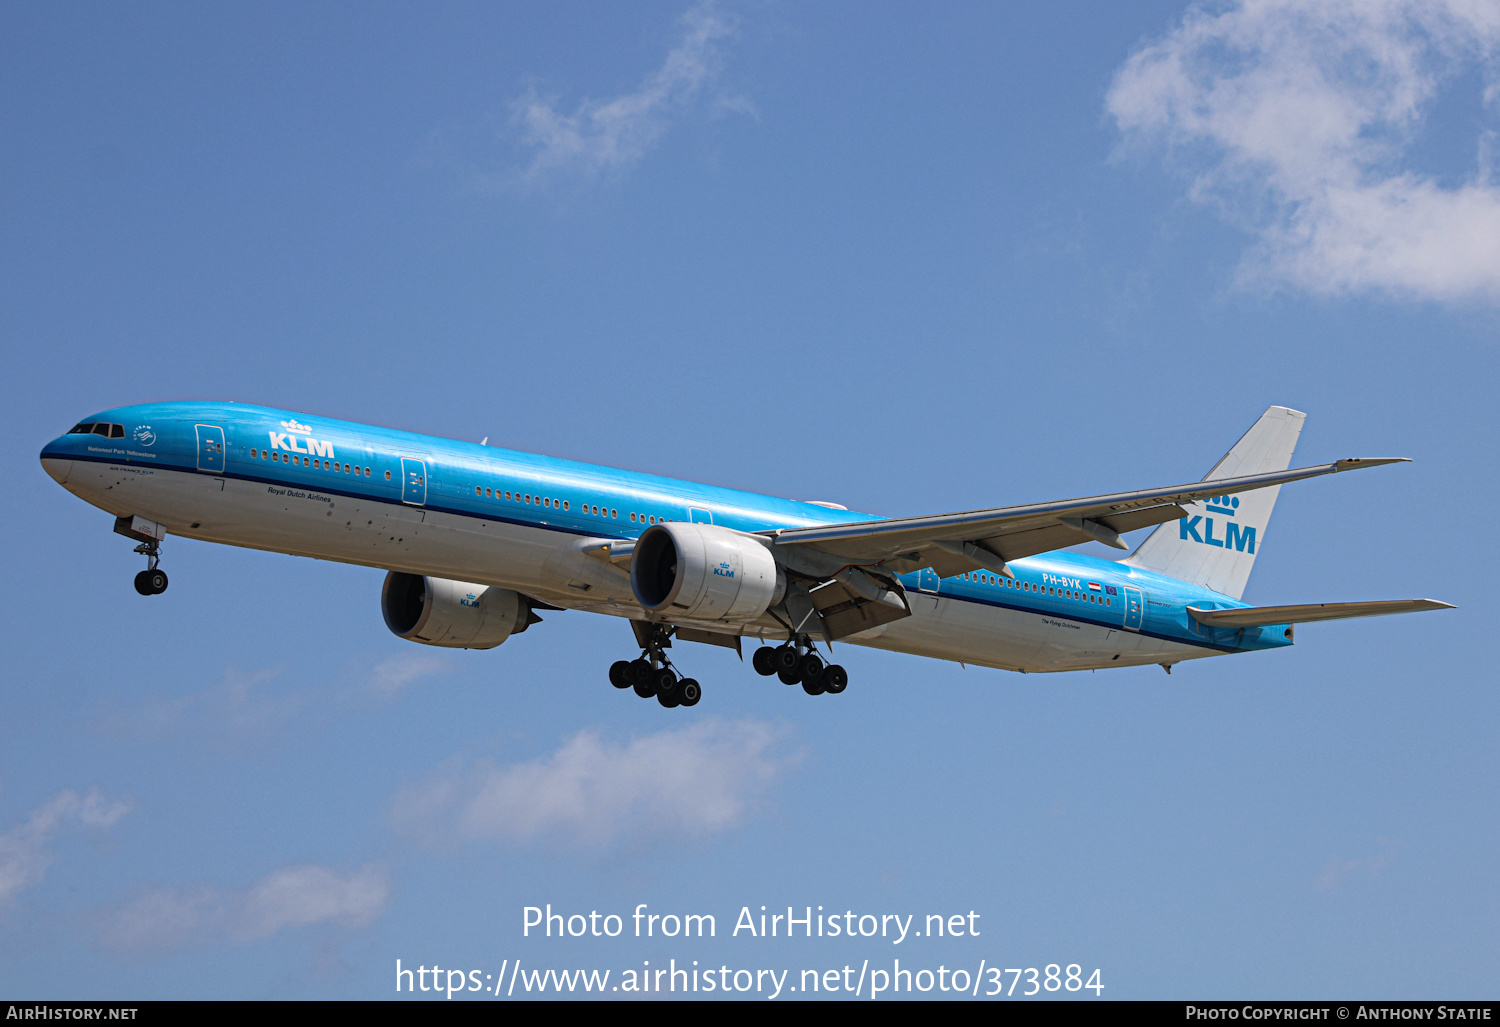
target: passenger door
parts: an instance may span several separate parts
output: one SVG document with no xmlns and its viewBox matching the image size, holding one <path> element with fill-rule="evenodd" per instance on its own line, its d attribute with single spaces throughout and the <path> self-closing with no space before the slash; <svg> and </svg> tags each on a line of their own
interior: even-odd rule
<svg viewBox="0 0 1500 1027">
<path fill-rule="evenodd" d="M 1144 606 L 1143 593 L 1139 588 L 1124 586 L 1122 590 L 1125 598 L 1125 605 L 1123 626 L 1127 629 L 1135 631 L 1141 630 L 1143 620 Z"/>
<path fill-rule="evenodd" d="M 427 473 L 424 461 L 406 458 L 401 458 L 402 486 L 402 502 L 411 505 L 424 506 L 427 494 Z"/>
<path fill-rule="evenodd" d="M 225 469 L 224 436 L 223 429 L 219 426 L 199 424 L 195 426 L 197 441 L 197 470 L 221 475 Z"/>
</svg>

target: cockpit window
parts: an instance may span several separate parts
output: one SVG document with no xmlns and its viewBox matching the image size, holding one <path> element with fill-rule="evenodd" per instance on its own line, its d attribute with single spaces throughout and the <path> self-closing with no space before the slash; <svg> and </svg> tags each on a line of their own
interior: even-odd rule
<svg viewBox="0 0 1500 1027">
<path fill-rule="evenodd" d="M 123 425 L 104 422 L 96 423 L 78 423 L 67 434 L 92 434 L 107 438 L 120 439 L 125 437 Z"/>
</svg>

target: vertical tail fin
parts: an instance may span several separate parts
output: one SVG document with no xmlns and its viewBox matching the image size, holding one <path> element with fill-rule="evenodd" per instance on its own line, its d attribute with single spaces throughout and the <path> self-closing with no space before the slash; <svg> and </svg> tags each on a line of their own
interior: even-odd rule
<svg viewBox="0 0 1500 1027">
<path fill-rule="evenodd" d="M 1274 486 L 1229 497 L 1216 498 L 1186 505 L 1189 517 L 1158 526 L 1125 562 L 1129 565 L 1158 572 L 1238 599 L 1243 595 L 1255 558 L 1264 542 L 1266 530 L 1280 487 Z M 1207 481 L 1288 469 L 1306 414 L 1285 407 L 1271 406 L 1202 480 Z"/>
</svg>

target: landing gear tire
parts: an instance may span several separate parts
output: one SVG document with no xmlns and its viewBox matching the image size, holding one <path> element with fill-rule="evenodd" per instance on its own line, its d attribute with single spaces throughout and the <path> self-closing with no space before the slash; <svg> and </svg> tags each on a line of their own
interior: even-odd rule
<svg viewBox="0 0 1500 1027">
<path fill-rule="evenodd" d="M 662 695 L 674 692 L 678 685 L 677 675 L 669 668 L 664 667 L 654 672 L 652 680 L 658 695 Z"/>
<path fill-rule="evenodd" d="M 166 573 L 158 569 L 152 569 L 139 572 L 134 578 L 134 586 L 137 592 L 142 595 L 152 595 L 164 593 L 168 586 L 168 579 Z"/>
<path fill-rule="evenodd" d="M 789 686 L 795 685 L 799 683 L 800 677 L 795 669 L 790 671 L 782 670 L 777 670 L 777 676 L 782 683 Z"/>
<path fill-rule="evenodd" d="M 651 698 L 657 694 L 656 683 L 654 679 L 655 672 L 649 660 L 642 658 L 629 663 L 630 683 L 635 693 L 642 698 Z"/>
<path fill-rule="evenodd" d="M 806 653 L 799 661 L 797 671 L 799 679 L 802 683 L 816 682 L 824 671 L 824 664 L 820 657 L 813 653 Z"/>
<path fill-rule="evenodd" d="M 609 669 L 609 679 L 611 684 L 618 689 L 623 689 L 631 687 L 632 681 L 632 670 L 630 662 L 621 660 L 613 663 Z"/>
<path fill-rule="evenodd" d="M 774 670 L 780 673 L 793 673 L 797 671 L 800 657 L 796 648 L 792 645 L 787 644 L 773 649 L 774 661 Z M 785 682 L 785 676 L 781 679 Z M 795 683 L 795 680 L 787 683 Z"/>
<path fill-rule="evenodd" d="M 701 697 L 701 687 L 695 679 L 687 678 L 681 680 L 677 686 L 677 697 L 680 705 L 686 707 L 696 706 Z"/>
<path fill-rule="evenodd" d="M 829 694 L 840 694 L 846 689 L 848 682 L 848 674 L 841 665 L 828 665 L 824 670 L 819 682 L 823 691 Z"/>
<path fill-rule="evenodd" d="M 752 666 L 760 676 L 770 676 L 776 673 L 776 649 L 769 646 L 762 646 L 755 651 L 752 658 Z"/>
<path fill-rule="evenodd" d="M 659 672 L 658 681 L 659 686 L 657 694 L 657 699 L 661 706 L 668 708 L 674 708 L 681 704 L 680 683 L 674 674 L 668 668 Z"/>
<path fill-rule="evenodd" d="M 804 679 L 801 685 L 805 693 L 811 696 L 823 694 L 825 690 L 820 678 Z"/>
</svg>

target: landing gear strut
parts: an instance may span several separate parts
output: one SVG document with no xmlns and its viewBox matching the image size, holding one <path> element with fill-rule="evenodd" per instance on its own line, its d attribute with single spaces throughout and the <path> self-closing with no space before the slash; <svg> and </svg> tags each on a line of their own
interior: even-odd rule
<svg viewBox="0 0 1500 1027">
<path fill-rule="evenodd" d="M 134 587 L 140 595 L 155 595 L 165 592 L 169 584 L 167 574 L 159 568 L 160 556 L 160 543 L 154 539 L 138 545 L 134 550 L 135 553 L 145 555 L 148 561 L 147 569 L 138 573 L 134 579 Z"/>
<path fill-rule="evenodd" d="M 836 664 L 826 664 L 814 650 L 812 640 L 807 636 L 798 636 L 791 641 L 778 647 L 762 646 L 753 654 L 752 661 L 755 670 L 762 676 L 776 676 L 783 683 L 789 686 L 800 684 L 807 695 L 836 694 L 843 692 L 847 686 L 848 676 L 844 668 Z"/>
<path fill-rule="evenodd" d="M 134 580 L 134 587 L 141 595 L 153 595 L 163 593 L 168 587 L 168 576 L 159 568 L 160 556 L 160 544 L 166 533 L 164 526 L 140 516 L 120 516 L 115 519 L 114 532 L 139 542 L 133 551 L 147 557 L 147 569 L 137 574 Z"/>
<path fill-rule="evenodd" d="M 693 678 L 680 678 L 673 668 L 664 650 L 670 643 L 670 628 L 664 625 L 652 625 L 636 632 L 643 645 L 642 655 L 634 661 L 617 661 L 610 667 L 609 676 L 611 683 L 618 689 L 631 688 L 641 698 L 655 697 L 661 706 L 668 708 L 680 706 L 691 707 L 698 703 L 702 695 L 701 685 Z"/>
</svg>

